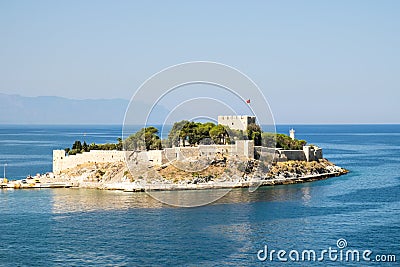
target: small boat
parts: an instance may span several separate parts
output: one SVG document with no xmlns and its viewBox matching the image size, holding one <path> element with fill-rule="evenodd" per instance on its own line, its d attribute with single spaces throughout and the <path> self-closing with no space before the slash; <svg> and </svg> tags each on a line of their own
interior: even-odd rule
<svg viewBox="0 0 400 267">
<path fill-rule="evenodd" d="M 44 183 L 40 184 L 40 188 L 69 188 L 73 186 L 70 184 L 64 183 L 58 182 L 60 183 L 54 182 L 52 183 Z"/>
</svg>

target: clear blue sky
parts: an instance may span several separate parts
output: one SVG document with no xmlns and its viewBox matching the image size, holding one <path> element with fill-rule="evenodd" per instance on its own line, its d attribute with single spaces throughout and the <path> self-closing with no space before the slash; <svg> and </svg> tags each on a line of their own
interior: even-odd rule
<svg viewBox="0 0 400 267">
<path fill-rule="evenodd" d="M 143 81 L 156 72 L 168 66 L 186 61 L 201 60 L 217 61 L 237 68 L 252 78 L 261 88 L 269 101 L 277 123 L 400 123 L 400 15 L 400 1 L 222 1 L 3 1 L 0 5 L 0 92 L 31 96 L 52 95 L 73 98 L 130 98 Z"/>
</svg>

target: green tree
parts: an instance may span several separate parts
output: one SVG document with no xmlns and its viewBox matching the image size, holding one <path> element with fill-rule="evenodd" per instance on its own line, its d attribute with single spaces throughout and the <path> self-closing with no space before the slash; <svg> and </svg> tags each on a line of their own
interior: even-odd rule
<svg viewBox="0 0 400 267">
<path fill-rule="evenodd" d="M 118 150 L 122 150 L 123 148 L 123 142 L 122 138 L 117 138 L 117 142 L 118 142 L 116 146 L 117 151 Z"/>
<path fill-rule="evenodd" d="M 76 149 L 72 149 L 68 151 L 68 155 L 77 155 L 75 154 L 79 153 L 81 152 Z"/>
<path fill-rule="evenodd" d="M 89 146 L 89 150 L 98 150 L 98 145 L 94 143 L 91 143 Z"/>
<path fill-rule="evenodd" d="M 200 144 L 200 142 L 205 145 L 207 145 L 211 144 L 211 140 L 210 131 L 214 126 L 215 128 L 215 124 L 211 122 L 209 122 L 202 124 L 198 124 L 197 129 L 197 135 L 196 140 L 197 138 L 197 144 Z"/>
<path fill-rule="evenodd" d="M 161 141 L 158 135 L 157 136 L 158 130 L 158 129 L 154 127 L 148 127 L 140 129 L 138 132 L 129 136 L 123 143 L 126 150 L 150 150 L 161 149 Z"/>
<path fill-rule="evenodd" d="M 200 137 L 198 128 L 200 127 L 201 123 L 189 122 L 187 122 L 182 128 L 180 132 L 180 135 L 183 140 L 187 140 L 190 146 L 192 146 L 196 145 L 200 141 Z"/>
<path fill-rule="evenodd" d="M 200 144 L 200 143 L 205 144 L 211 144 L 210 130 L 216 125 L 211 122 L 203 123 L 195 122 L 191 122 L 184 120 L 179 122 L 175 122 L 168 136 L 168 146 L 172 147 L 173 146 L 180 146 L 180 145 L 184 146 L 188 143 L 192 146 Z"/>
<path fill-rule="evenodd" d="M 290 137 L 284 134 L 277 134 L 276 137 L 276 147 L 288 150 L 301 150 L 303 147 L 307 142 L 304 140 L 291 139 Z"/>
<path fill-rule="evenodd" d="M 263 132 L 261 135 L 261 140 L 262 144 L 260 144 L 264 147 L 276 147 L 276 134 L 272 133 Z"/>
<path fill-rule="evenodd" d="M 258 124 L 252 123 L 248 125 L 247 130 L 247 136 L 249 140 L 254 140 L 254 145 L 259 146 L 262 144 L 261 136 L 262 132 L 261 128 Z"/>
<path fill-rule="evenodd" d="M 89 147 L 85 141 L 84 142 L 82 146 L 82 151 L 87 152 L 89 151 Z"/>
<path fill-rule="evenodd" d="M 82 145 L 81 141 L 77 140 L 77 142 L 76 140 L 72 146 L 72 150 L 74 150 L 74 149 L 78 151 L 81 151 L 82 149 Z"/>
<path fill-rule="evenodd" d="M 144 133 L 144 135 L 146 150 L 154 150 L 161 149 L 161 141 L 158 135 L 158 129 L 152 126 L 150 127 L 145 128 Z"/>
<path fill-rule="evenodd" d="M 183 120 L 182 121 L 174 123 L 174 124 L 168 135 L 168 146 L 171 147 L 176 146 L 180 146 L 180 143 L 183 142 L 184 138 L 186 138 L 186 133 L 182 132 L 182 128 L 190 121 Z"/>
<path fill-rule="evenodd" d="M 223 144 L 230 143 L 229 136 L 227 131 L 224 126 L 220 125 L 216 125 L 210 129 L 209 134 L 211 138 L 214 142 L 216 144 Z"/>
</svg>

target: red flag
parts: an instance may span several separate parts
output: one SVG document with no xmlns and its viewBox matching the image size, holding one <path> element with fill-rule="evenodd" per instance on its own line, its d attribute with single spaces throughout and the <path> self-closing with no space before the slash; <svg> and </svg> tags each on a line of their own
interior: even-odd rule
<svg viewBox="0 0 400 267">
<path fill-rule="evenodd" d="M 250 104 L 250 102 L 251 102 L 249 98 L 248 100 L 247 98 L 246 103 Z"/>
</svg>

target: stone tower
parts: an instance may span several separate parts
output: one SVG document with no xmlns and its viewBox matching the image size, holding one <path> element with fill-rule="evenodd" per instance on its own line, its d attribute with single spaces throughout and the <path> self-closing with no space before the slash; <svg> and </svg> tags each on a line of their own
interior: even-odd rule
<svg viewBox="0 0 400 267">
<path fill-rule="evenodd" d="M 246 131 L 249 124 L 256 123 L 256 117 L 254 116 L 243 115 L 239 115 L 237 116 L 218 116 L 218 125 L 228 126 L 230 129 L 235 130 L 239 130 Z"/>
<path fill-rule="evenodd" d="M 65 158 L 66 154 L 64 150 L 53 150 L 53 172 L 54 174 L 58 174 L 63 168 L 63 162 Z"/>
</svg>

